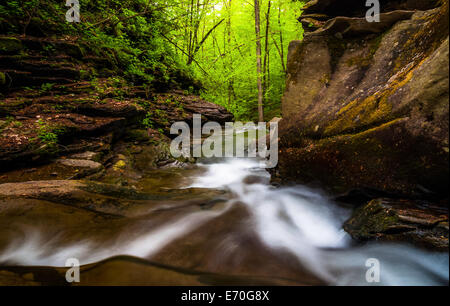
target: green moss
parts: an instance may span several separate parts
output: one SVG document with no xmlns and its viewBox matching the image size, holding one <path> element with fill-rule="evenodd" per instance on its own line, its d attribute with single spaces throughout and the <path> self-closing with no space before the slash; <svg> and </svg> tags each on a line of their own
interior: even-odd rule
<svg viewBox="0 0 450 306">
<path fill-rule="evenodd" d="M 357 99 L 349 103 L 338 112 L 336 120 L 332 122 L 325 128 L 324 135 L 327 137 L 334 135 L 342 134 L 350 132 L 357 132 L 360 130 L 367 129 L 395 119 L 395 115 L 392 112 L 392 106 L 388 98 L 393 95 L 398 89 L 406 85 L 412 78 L 415 70 L 424 62 L 422 62 L 410 70 L 405 72 L 401 75 L 397 77 L 398 80 L 393 81 L 387 89 L 381 92 L 378 92 L 362 100 Z"/>
<path fill-rule="evenodd" d="M 113 167 L 114 170 L 117 171 L 124 169 L 126 166 L 126 164 L 124 160 L 120 160 L 114 164 Z"/>
<path fill-rule="evenodd" d="M 2 72 L 0 72 L 0 86 L 6 85 L 6 75 Z"/>
<path fill-rule="evenodd" d="M 373 62 L 373 58 L 381 43 L 382 39 L 385 34 L 382 34 L 373 39 L 369 42 L 369 47 L 365 55 L 361 56 L 354 57 L 348 60 L 347 63 L 348 66 L 357 66 L 361 68 L 369 67 L 372 62 Z"/>
<path fill-rule="evenodd" d="M 345 228 L 347 230 L 357 239 L 366 240 L 376 237 L 378 233 L 387 233 L 391 228 L 399 223 L 399 219 L 395 214 L 391 214 L 383 207 L 382 200 L 377 199 L 370 202 L 366 205 L 356 209 L 351 219 L 346 223 Z"/>
<path fill-rule="evenodd" d="M 124 137 L 127 141 L 136 142 L 134 141 L 141 142 L 146 142 L 150 140 L 150 138 L 147 131 L 142 129 L 130 129 L 126 131 Z"/>
<path fill-rule="evenodd" d="M 0 54 L 4 54 L 17 53 L 23 49 L 23 47 L 21 41 L 15 38 L 11 37 L 0 37 Z"/>
<path fill-rule="evenodd" d="M 124 187 L 119 187 L 115 185 L 110 184 L 98 183 L 90 181 L 85 181 L 83 186 L 79 188 L 88 192 L 99 194 L 106 196 L 115 197 L 120 199 L 141 200 L 156 200 L 161 198 L 156 195 L 151 195 L 147 194 L 139 193 L 132 189 Z"/>
<path fill-rule="evenodd" d="M 327 41 L 328 48 L 330 52 L 331 62 L 331 69 L 332 73 L 334 72 L 339 61 L 342 56 L 346 50 L 347 48 L 346 42 L 344 40 L 336 38 L 337 37 L 330 37 Z"/>
</svg>

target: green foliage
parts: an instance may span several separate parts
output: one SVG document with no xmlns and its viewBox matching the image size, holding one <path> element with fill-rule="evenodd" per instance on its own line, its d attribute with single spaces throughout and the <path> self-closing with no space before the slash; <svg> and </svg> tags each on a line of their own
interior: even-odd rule
<svg viewBox="0 0 450 306">
<path fill-rule="evenodd" d="M 65 19 L 65 15 L 68 9 L 63 0 L 5 0 L 0 3 L 0 32 L 10 34 L 27 34 L 35 36 L 57 37 L 68 36 L 78 37 L 77 40 L 86 50 L 89 55 L 93 54 L 108 60 L 118 75 L 122 75 L 129 81 L 136 84 L 152 84 L 152 87 L 188 87 L 196 84 L 191 69 L 180 60 L 173 47 L 160 34 L 168 31 L 172 28 L 167 20 L 166 4 L 157 4 L 150 0 L 79 0 L 81 9 L 81 23 L 68 23 Z M 43 46 L 43 52 L 49 55 L 56 51 L 52 45 Z"/>
<path fill-rule="evenodd" d="M 52 83 L 45 83 L 41 85 L 41 93 L 45 93 L 50 91 L 53 88 L 54 84 Z"/>
<path fill-rule="evenodd" d="M 177 20 L 178 28 L 172 31 L 171 37 L 176 37 L 177 44 L 184 51 L 179 53 L 188 64 L 191 55 L 193 59 L 190 66 L 194 71 L 197 78 L 201 79 L 204 88 L 201 93 L 203 98 L 225 107 L 234 114 L 236 119 L 245 120 L 257 120 L 257 99 L 256 46 L 255 21 L 253 1 L 241 0 L 197 0 L 193 1 L 184 1 L 186 14 Z M 303 1 L 279 0 L 270 0 L 270 11 L 269 0 L 260 0 L 261 12 L 261 42 L 263 49 L 263 56 L 262 61 L 266 63 L 263 78 L 265 84 L 264 97 L 264 111 L 268 120 L 275 116 L 280 116 L 281 97 L 285 86 L 285 71 L 288 45 L 291 40 L 302 39 L 303 30 L 297 19 L 300 14 Z"/>
<path fill-rule="evenodd" d="M 66 37 L 77 41 L 83 54 L 105 58 L 109 63 L 107 70 L 135 85 L 144 85 L 147 91 L 166 91 L 172 88 L 183 89 L 188 93 L 200 93 L 205 99 L 223 106 L 232 111 L 237 119 L 254 120 L 257 116 L 257 86 L 255 40 L 255 22 L 253 1 L 243 0 L 80 0 L 81 23 L 69 23 L 64 19 L 67 8 L 64 0 L 3 0 L 0 5 L 0 33 L 51 37 Z M 303 30 L 297 20 L 304 1 L 282 0 L 260 0 L 261 12 L 261 42 L 263 49 L 264 70 L 262 75 L 264 88 L 264 109 L 267 119 L 280 115 L 280 103 L 285 84 L 285 73 L 288 44 L 292 40 L 302 38 Z M 58 51 L 51 43 L 44 46 L 43 53 L 49 56 Z M 95 79 L 96 75 L 83 71 L 82 75 L 91 75 Z M 121 89 L 116 93 L 121 97 Z M 43 86 L 42 90 L 51 90 Z"/>
<path fill-rule="evenodd" d="M 58 142 L 58 130 L 53 128 L 47 124 L 47 123 L 40 119 L 39 119 L 37 123 L 38 123 L 38 138 L 44 143 L 52 147 L 55 146 Z"/>
<path fill-rule="evenodd" d="M 142 123 L 145 128 L 151 128 L 153 129 L 155 125 L 155 124 L 152 119 L 152 113 L 147 113 L 145 118 L 144 118 Z"/>
</svg>

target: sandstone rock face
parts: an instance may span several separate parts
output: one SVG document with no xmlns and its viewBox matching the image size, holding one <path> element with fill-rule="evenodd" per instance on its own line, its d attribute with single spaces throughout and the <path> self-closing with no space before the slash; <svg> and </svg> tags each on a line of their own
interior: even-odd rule
<svg viewBox="0 0 450 306">
<path fill-rule="evenodd" d="M 357 209 L 351 219 L 347 221 L 343 228 L 358 240 L 408 241 L 423 247 L 443 251 L 448 251 L 448 210 L 411 201 L 403 200 L 375 199 L 366 205 Z"/>
<path fill-rule="evenodd" d="M 357 188 L 370 188 L 387 192 L 414 196 L 432 193 L 446 196 L 449 176 L 448 112 L 449 108 L 448 97 L 449 79 L 448 0 L 436 8 L 436 1 L 385 1 L 380 24 L 365 22 L 363 10 L 351 9 L 340 1 L 318 0 L 309 2 L 300 20 L 315 15 L 320 22 L 314 32 L 305 34 L 304 40 L 291 42 L 289 49 L 287 86 L 282 104 L 283 119 L 280 123 L 280 143 L 279 166 L 276 172 L 282 180 L 306 183 L 317 181 L 336 192 L 344 192 Z"/>
</svg>

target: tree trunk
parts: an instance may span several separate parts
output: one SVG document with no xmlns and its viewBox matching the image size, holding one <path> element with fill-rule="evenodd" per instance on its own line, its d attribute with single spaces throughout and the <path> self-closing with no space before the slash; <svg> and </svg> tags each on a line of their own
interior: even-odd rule
<svg viewBox="0 0 450 306">
<path fill-rule="evenodd" d="M 228 84 L 228 106 L 230 107 L 232 104 L 232 99 L 234 88 L 233 90 L 234 85 L 232 73 L 233 67 L 232 53 L 228 57 L 228 69 L 230 69 L 230 73 L 231 77 L 229 77 Z M 227 13 L 227 44 L 230 51 L 231 49 L 231 10 L 232 0 L 228 0 L 226 1 Z M 226 50 L 223 51 L 227 52 Z"/>
<path fill-rule="evenodd" d="M 263 102 L 265 103 L 267 93 L 267 89 L 269 86 L 269 74 L 268 70 L 269 50 L 269 45 L 268 43 L 269 39 L 270 21 L 270 17 L 271 1 L 269 0 L 268 3 L 268 7 L 266 15 L 266 19 L 265 38 L 264 61 L 263 68 L 264 73 L 263 92 Z"/>
<path fill-rule="evenodd" d="M 260 24 L 260 9 L 259 0 L 254 0 L 255 16 L 255 21 L 256 43 L 256 53 L 257 71 L 257 75 L 258 97 L 258 111 L 259 121 L 262 122 L 264 121 L 263 102 L 262 84 L 261 75 L 262 71 L 261 62 L 261 47 Z"/>
<path fill-rule="evenodd" d="M 283 40 L 283 37 L 281 23 L 281 5 L 280 5 L 278 13 L 278 24 L 280 31 L 280 53 L 281 61 L 284 72 L 285 74 L 286 72 L 286 66 L 284 58 Z"/>
</svg>

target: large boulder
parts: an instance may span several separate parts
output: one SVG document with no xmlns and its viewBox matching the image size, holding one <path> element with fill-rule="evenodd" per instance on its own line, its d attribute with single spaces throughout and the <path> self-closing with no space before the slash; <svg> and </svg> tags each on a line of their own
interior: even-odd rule
<svg viewBox="0 0 450 306">
<path fill-rule="evenodd" d="M 448 210 L 442 208 L 408 200 L 375 199 L 355 211 L 351 219 L 346 222 L 344 226 L 345 230 L 358 240 L 407 241 L 428 248 L 441 251 L 448 251 Z"/>
<path fill-rule="evenodd" d="M 440 8 L 416 12 L 412 15 L 396 13 L 401 18 L 386 30 L 367 23 L 362 27 L 363 18 L 358 20 L 360 26 L 343 33 L 335 22 L 312 33 L 306 34 L 304 40 L 291 42 L 289 50 L 287 84 L 282 103 L 283 120 L 280 124 L 280 140 L 279 167 L 274 171 L 283 181 L 295 181 L 303 183 L 319 182 L 335 192 L 345 192 L 357 188 L 370 188 L 390 193 L 411 195 L 438 194 L 445 197 L 448 193 L 449 172 L 448 75 L 449 48 L 448 31 L 448 1 L 444 1 Z M 333 11 L 323 11 L 326 6 L 339 1 L 320 1 L 312 1 L 305 13 L 328 14 Z M 392 8 L 412 11 L 419 7 L 412 5 Z M 341 20 L 349 20 L 358 15 L 351 12 Z M 324 8 L 311 11 L 313 5 L 323 4 Z"/>
<path fill-rule="evenodd" d="M 202 286 L 210 285 L 217 286 L 228 284 L 252 286 L 287 286 L 310 285 L 309 283 L 302 283 L 285 278 L 277 277 L 262 277 L 258 275 L 235 275 L 228 273 L 213 273 L 200 271 L 193 269 L 187 269 L 166 265 L 162 265 L 151 261 L 129 256 L 118 256 L 96 263 L 82 266 L 80 270 L 80 283 L 67 283 L 65 276 L 68 268 L 40 267 L 0 267 L 0 284 L 4 286 L 92 286 Z"/>
</svg>

